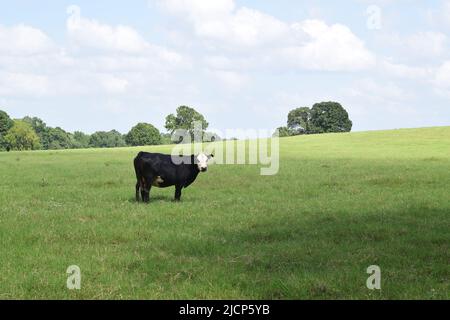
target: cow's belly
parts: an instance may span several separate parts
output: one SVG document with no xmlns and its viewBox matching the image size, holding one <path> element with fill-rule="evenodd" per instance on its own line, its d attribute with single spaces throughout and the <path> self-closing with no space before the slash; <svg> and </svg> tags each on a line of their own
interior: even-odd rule
<svg viewBox="0 0 450 320">
<path fill-rule="evenodd" d="M 152 186 L 160 188 L 164 188 L 169 187 L 174 185 L 175 184 L 171 182 L 170 179 L 165 179 L 160 176 L 157 176 L 157 177 L 153 179 Z"/>
</svg>

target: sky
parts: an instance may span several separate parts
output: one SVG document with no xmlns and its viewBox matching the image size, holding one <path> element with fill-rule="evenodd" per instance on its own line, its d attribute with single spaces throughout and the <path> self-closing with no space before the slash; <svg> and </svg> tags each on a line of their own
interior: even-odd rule
<svg viewBox="0 0 450 320">
<path fill-rule="evenodd" d="M 59 126 L 68 131 L 80 130 L 88 133 L 114 129 L 126 134 L 138 122 L 149 122 L 164 131 L 165 117 L 181 105 L 191 106 L 204 114 L 212 129 L 223 131 L 230 129 L 274 129 L 285 124 L 290 110 L 323 101 L 338 101 L 346 108 L 354 124 L 353 131 L 360 131 L 450 125 L 450 0 L 372 0 L 325 1 L 321 0 L 294 1 L 290 0 L 139 0 L 129 1 L 107 0 L 39 0 L 0 1 L 0 109 L 9 113 L 11 117 L 38 116 L 51 126 Z"/>
</svg>

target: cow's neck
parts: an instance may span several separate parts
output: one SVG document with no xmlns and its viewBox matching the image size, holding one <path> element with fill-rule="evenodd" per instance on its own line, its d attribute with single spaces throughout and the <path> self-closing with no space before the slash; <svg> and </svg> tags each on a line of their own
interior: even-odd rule
<svg viewBox="0 0 450 320">
<path fill-rule="evenodd" d="M 193 183 L 197 177 L 200 171 L 199 170 L 198 166 L 195 164 L 194 164 L 189 176 L 186 183 L 185 187 L 186 187 Z"/>
</svg>

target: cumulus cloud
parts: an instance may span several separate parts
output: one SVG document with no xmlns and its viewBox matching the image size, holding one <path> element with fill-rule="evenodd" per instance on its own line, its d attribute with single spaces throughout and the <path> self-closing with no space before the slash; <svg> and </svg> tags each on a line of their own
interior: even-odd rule
<svg viewBox="0 0 450 320">
<path fill-rule="evenodd" d="M 28 73 L 22 73 L 0 72 L 0 95 L 5 96 L 43 96 L 48 94 L 51 89 L 49 84 L 49 80 L 47 76 Z"/>
<path fill-rule="evenodd" d="M 372 104 L 400 104 L 405 101 L 406 101 L 412 97 L 411 93 L 409 93 L 395 83 L 391 81 L 387 83 L 383 83 L 370 78 L 363 79 L 359 79 L 357 83 L 353 83 L 353 87 L 347 90 L 347 95 L 354 97 L 358 97 L 364 99 Z"/>
<path fill-rule="evenodd" d="M 209 71 L 209 74 L 214 78 L 215 78 L 220 81 L 225 85 L 226 85 L 228 89 L 235 90 L 237 90 L 248 84 L 250 80 L 248 76 L 240 73 L 238 72 L 222 70 L 215 70 L 213 71 Z"/>
<path fill-rule="evenodd" d="M 263 45 L 275 41 L 282 41 L 288 35 L 289 27 L 287 24 L 271 16 L 258 11 L 245 7 L 237 8 L 233 0 L 220 0 L 212 1 L 190 0 L 169 0 L 165 1 L 158 1 L 159 5 L 169 13 L 181 18 L 190 24 L 196 36 L 209 40 L 214 41 L 216 46 L 223 48 L 233 46 L 233 49 L 248 48 Z"/>
<path fill-rule="evenodd" d="M 0 56 L 5 55 L 23 55 L 42 54 L 50 52 L 55 49 L 55 45 L 49 37 L 45 33 L 38 29 L 23 24 L 8 28 L 0 25 Z"/>
<path fill-rule="evenodd" d="M 208 1 L 206 6 L 204 1 L 194 0 L 166 0 L 168 1 L 156 1 L 163 10 L 181 20 L 198 40 L 198 44 L 208 55 L 205 59 L 207 67 L 217 74 L 227 75 L 232 74 L 234 79 L 239 72 L 242 78 L 248 77 L 243 73 L 253 70 L 307 70 L 332 71 L 355 71 L 368 69 L 374 66 L 377 58 L 365 46 L 364 42 L 360 39 L 347 27 L 341 24 L 330 25 L 321 20 L 309 20 L 293 23 L 287 23 L 263 12 L 245 7 L 238 7 L 233 0 Z M 217 78 L 230 80 L 229 76 Z M 234 81 L 243 84 L 246 82 Z"/>
<path fill-rule="evenodd" d="M 447 35 L 441 32 L 431 31 L 421 31 L 407 35 L 403 35 L 395 33 L 390 33 L 382 35 L 379 40 L 380 44 L 378 45 L 389 45 L 389 49 L 395 53 L 396 55 L 412 62 L 429 60 L 431 61 L 444 56 L 448 53 L 448 39 Z"/>
<path fill-rule="evenodd" d="M 233 0 L 217 0 L 213 1 L 195 0 L 158 0 L 158 4 L 162 7 L 171 12 L 176 13 L 182 15 L 188 16 L 188 18 L 193 20 L 201 18 L 206 18 L 210 19 L 219 18 L 229 14 L 235 9 L 235 5 Z"/>
<path fill-rule="evenodd" d="M 140 53 L 149 48 L 150 46 L 140 35 L 137 31 L 130 27 L 121 25 L 113 26 L 102 24 L 95 20 L 82 17 L 80 8 L 76 6 L 70 6 L 67 10 L 69 17 L 66 24 L 69 38 L 73 45 L 84 49 L 89 48 L 111 51 L 118 51 L 128 53 Z"/>
<path fill-rule="evenodd" d="M 53 41 L 42 31 L 33 27 L 21 24 L 12 27 L 0 26 L 0 93 L 3 97 L 24 95 L 27 96 L 43 96 L 49 94 L 50 90 L 50 80 L 47 73 L 39 72 L 46 64 L 51 70 L 50 61 L 63 54 Z"/>
<path fill-rule="evenodd" d="M 419 80 L 428 82 L 432 78 L 435 71 L 434 69 L 429 67 L 411 66 L 403 64 L 393 62 L 388 59 L 380 60 L 378 66 L 379 67 L 379 71 L 383 72 L 389 75 L 389 76 L 407 79 L 414 80 Z"/>
<path fill-rule="evenodd" d="M 82 16 L 80 8 L 76 6 L 70 6 L 67 10 L 69 15 L 66 24 L 69 47 L 58 46 L 41 30 L 24 25 L 0 28 L 0 93 L 4 96 L 15 96 L 26 95 L 39 96 L 104 94 L 125 94 L 138 90 L 145 91 L 147 86 L 163 83 L 173 70 L 183 70 L 190 67 L 190 60 L 173 50 L 152 44 L 144 39 L 136 30 L 128 26 L 112 26 Z"/>
<path fill-rule="evenodd" d="M 322 21 L 318 20 L 307 20 L 300 23 L 293 24 L 293 29 L 308 35 L 308 40 L 298 45 L 284 48 L 282 51 L 283 56 L 297 66 L 306 69 L 333 71 L 352 71 L 371 68 L 375 65 L 376 59 L 375 55 L 370 52 L 359 38 L 353 34 L 349 28 L 341 24 L 329 25 Z"/>
<path fill-rule="evenodd" d="M 102 52 L 123 54 L 119 62 L 122 64 L 126 62 L 144 67 L 148 65 L 150 61 L 145 61 L 146 57 L 155 59 L 158 64 L 162 62 L 169 66 L 186 63 L 181 55 L 173 51 L 163 47 L 152 44 L 147 41 L 132 27 L 122 25 L 114 26 L 103 24 L 93 19 L 84 18 L 81 14 L 81 9 L 76 6 L 70 6 L 67 10 L 69 16 L 66 24 L 70 43 L 76 48 L 80 50 L 96 50 Z M 132 60 L 133 55 L 139 56 L 136 60 Z"/>
<path fill-rule="evenodd" d="M 445 61 L 437 70 L 434 77 L 432 81 L 435 86 L 436 91 L 441 95 L 448 97 L 450 97 L 450 61 Z"/>
<path fill-rule="evenodd" d="M 193 66 L 190 58 L 171 49 L 150 43 L 134 28 L 124 25 L 111 25 L 83 16 L 79 6 L 69 6 L 67 10 L 68 17 L 66 23 L 68 47 L 58 46 L 41 30 L 25 25 L 0 28 L 0 66 L 3 70 L 2 77 L 2 95 L 21 94 L 34 95 L 97 94 L 102 92 L 109 94 L 124 94 L 139 90 L 143 92 L 152 85 L 161 85 L 181 70 L 188 70 Z M 364 43 L 345 26 L 339 24 L 329 25 L 320 20 L 308 20 L 291 24 L 259 11 L 245 7 L 238 7 L 233 0 L 202 1 L 198 0 L 169 0 L 157 2 L 163 9 L 177 17 L 183 17 L 183 21 L 192 28 L 193 35 L 198 39 L 206 54 L 196 63 L 203 63 L 208 77 L 223 84 L 227 88 L 235 90 L 252 82 L 249 71 L 298 70 L 353 71 L 369 68 L 374 64 L 374 55 L 366 49 Z"/>
</svg>

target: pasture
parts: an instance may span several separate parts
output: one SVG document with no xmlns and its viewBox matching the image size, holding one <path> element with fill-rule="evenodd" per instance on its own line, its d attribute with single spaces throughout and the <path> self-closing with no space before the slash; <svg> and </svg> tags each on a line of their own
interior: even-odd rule
<svg viewBox="0 0 450 320">
<path fill-rule="evenodd" d="M 184 191 L 181 203 L 172 202 L 174 189 L 153 189 L 149 205 L 134 203 L 135 176 L 132 161 L 138 151 L 171 152 L 169 146 L 116 149 L 22 152 L 0 153 L 0 299 L 363 299 L 449 299 L 450 225 L 450 127 L 433 128 L 294 137 L 280 139 L 280 173 L 275 176 L 259 176 L 259 166 L 241 165 L 211 165 L 208 172 L 200 175 L 195 183 Z M 366 289 L 367 269 L 371 265 L 379 265 L 382 271 L 382 290 L 374 291 Z M 82 275 L 81 290 L 68 290 L 66 268 L 71 265 L 79 265 Z"/>
</svg>

